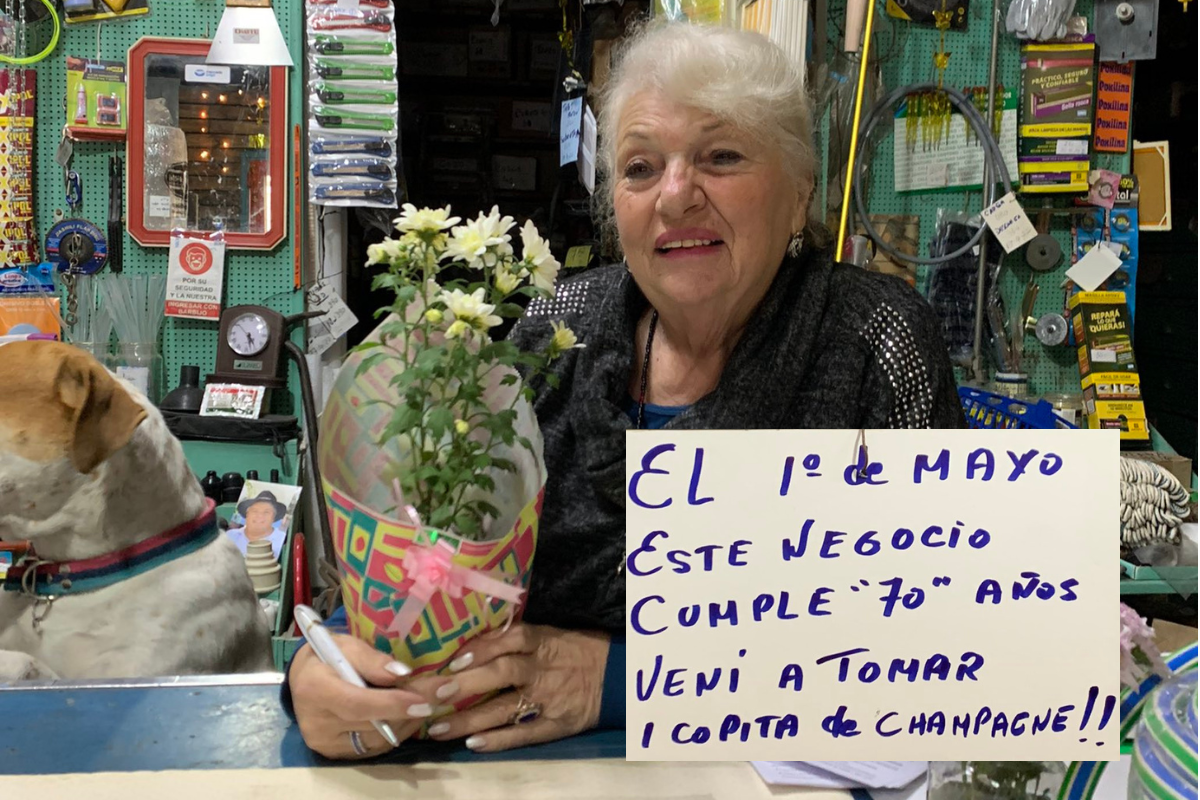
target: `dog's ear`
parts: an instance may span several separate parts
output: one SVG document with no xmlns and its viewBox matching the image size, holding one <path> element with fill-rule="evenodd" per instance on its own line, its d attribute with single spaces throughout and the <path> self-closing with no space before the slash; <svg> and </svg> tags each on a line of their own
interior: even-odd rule
<svg viewBox="0 0 1200 800">
<path fill-rule="evenodd" d="M 88 474 L 111 455 L 129 442 L 137 426 L 145 419 L 147 412 L 98 362 L 82 353 L 68 355 L 62 362 L 56 380 L 58 397 L 74 424 L 69 450 L 73 465 L 81 474 Z"/>
</svg>

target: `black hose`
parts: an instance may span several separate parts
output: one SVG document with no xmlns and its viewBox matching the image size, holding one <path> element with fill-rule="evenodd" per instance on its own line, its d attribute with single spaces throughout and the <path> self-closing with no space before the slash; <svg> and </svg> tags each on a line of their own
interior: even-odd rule
<svg viewBox="0 0 1200 800">
<path fill-rule="evenodd" d="M 302 405 L 308 449 L 311 463 L 313 479 L 320 518 L 319 522 L 324 548 L 325 560 L 336 566 L 334 558 L 334 549 L 321 476 L 318 461 L 318 418 L 312 386 L 311 378 L 303 350 L 292 341 L 286 340 L 284 347 L 290 359 L 295 363 L 299 373 Z"/>
<path fill-rule="evenodd" d="M 984 158 L 989 162 L 994 183 L 1002 187 L 1001 194 L 1009 192 L 1011 181 L 1001 150 L 992 133 L 991 125 L 987 123 L 969 98 L 953 88 L 941 88 L 933 83 L 922 83 L 898 88 L 885 97 L 872 108 L 862 125 L 858 141 L 868 142 L 875 127 L 882 119 L 892 117 L 892 108 L 908 95 L 926 91 L 942 91 L 971 126 L 984 149 Z M 863 197 L 862 182 L 866 173 L 866 159 L 860 157 L 853 181 L 855 205 L 860 224 L 879 249 L 900 263 L 906 263 L 930 265 L 943 263 L 959 257 L 974 248 L 986 233 L 987 227 L 983 224 L 961 248 L 940 256 L 922 257 L 899 252 L 885 241 L 871 224 Z"/>
</svg>

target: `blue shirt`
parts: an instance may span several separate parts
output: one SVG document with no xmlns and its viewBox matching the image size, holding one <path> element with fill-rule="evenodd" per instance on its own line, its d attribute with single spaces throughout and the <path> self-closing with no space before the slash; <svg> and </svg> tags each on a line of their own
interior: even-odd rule
<svg viewBox="0 0 1200 800">
<path fill-rule="evenodd" d="M 647 403 L 644 408 L 644 423 L 645 429 L 652 430 L 661 429 L 671 420 L 691 407 L 689 406 L 662 406 Z M 627 396 L 623 404 L 623 409 L 635 425 L 637 424 L 638 410 L 638 402 L 631 396 Z"/>
</svg>

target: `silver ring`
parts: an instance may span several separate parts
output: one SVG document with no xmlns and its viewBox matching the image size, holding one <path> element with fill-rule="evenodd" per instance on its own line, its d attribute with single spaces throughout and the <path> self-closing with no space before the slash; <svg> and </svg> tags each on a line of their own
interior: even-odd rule
<svg viewBox="0 0 1200 800">
<path fill-rule="evenodd" d="M 357 731 L 350 731 L 349 736 L 353 750 L 359 757 L 368 755 L 368 751 L 362 741 L 361 733 Z"/>
<path fill-rule="evenodd" d="M 508 722 L 512 725 L 518 725 L 531 722 L 535 720 L 541 715 L 542 709 L 542 705 L 526 698 L 523 694 L 518 694 L 518 706 Z"/>
</svg>

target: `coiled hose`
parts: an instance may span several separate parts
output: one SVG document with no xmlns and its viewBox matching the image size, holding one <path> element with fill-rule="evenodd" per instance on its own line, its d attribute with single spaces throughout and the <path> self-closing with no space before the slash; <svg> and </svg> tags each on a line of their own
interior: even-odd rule
<svg viewBox="0 0 1200 800">
<path fill-rule="evenodd" d="M 1159 543 L 1179 544 L 1180 540 L 1180 524 L 1190 515 L 1190 494 L 1173 475 L 1154 463 L 1136 459 L 1122 458 L 1120 496 L 1121 509 L 1122 545 L 1131 549 Z"/>
<path fill-rule="evenodd" d="M 892 119 L 892 109 L 908 95 L 928 91 L 941 91 L 949 98 L 951 103 L 963 116 L 984 148 L 984 157 L 989 164 L 993 183 L 1001 188 L 1000 195 L 1009 191 L 1011 181 L 1002 153 L 989 125 L 969 98 L 953 88 L 943 88 L 934 83 L 921 83 L 898 88 L 886 96 L 873 107 L 864 122 L 858 140 L 868 142 L 875 127 L 882 119 Z M 861 158 L 853 180 L 855 206 L 860 224 L 879 250 L 889 255 L 899 263 L 908 263 L 930 265 L 943 263 L 955 259 L 976 247 L 986 232 L 986 226 L 980 226 L 969 240 L 958 249 L 940 256 L 922 257 L 899 252 L 884 240 L 872 225 L 866 207 L 862 185 L 866 171 L 867 160 Z"/>
</svg>

